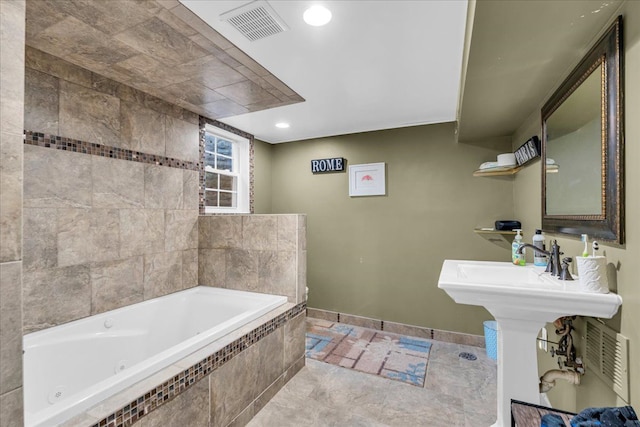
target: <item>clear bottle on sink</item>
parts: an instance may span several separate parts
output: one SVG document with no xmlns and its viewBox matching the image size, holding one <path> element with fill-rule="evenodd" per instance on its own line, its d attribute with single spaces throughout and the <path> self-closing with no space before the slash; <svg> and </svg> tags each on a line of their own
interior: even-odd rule
<svg viewBox="0 0 640 427">
<path fill-rule="evenodd" d="M 522 244 L 522 240 L 521 229 L 515 229 L 516 233 L 517 233 L 513 241 L 512 246 L 512 261 L 514 265 L 524 266 L 526 264 L 525 255 L 525 250 L 520 251 L 523 253 L 518 253 L 518 249 Z"/>
<path fill-rule="evenodd" d="M 545 238 L 541 229 L 536 229 L 535 233 L 532 240 L 533 245 L 541 250 L 545 250 Z M 534 266 L 547 266 L 547 258 L 544 254 L 534 251 Z"/>
</svg>

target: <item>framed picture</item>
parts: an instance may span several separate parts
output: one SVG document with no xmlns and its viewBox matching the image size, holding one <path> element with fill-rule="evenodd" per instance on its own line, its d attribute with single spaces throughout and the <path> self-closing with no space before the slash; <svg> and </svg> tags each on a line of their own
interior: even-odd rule
<svg viewBox="0 0 640 427">
<path fill-rule="evenodd" d="M 349 172 L 349 197 L 386 195 L 385 170 L 385 163 L 372 163 L 368 164 L 352 165 L 348 166 Z"/>
</svg>

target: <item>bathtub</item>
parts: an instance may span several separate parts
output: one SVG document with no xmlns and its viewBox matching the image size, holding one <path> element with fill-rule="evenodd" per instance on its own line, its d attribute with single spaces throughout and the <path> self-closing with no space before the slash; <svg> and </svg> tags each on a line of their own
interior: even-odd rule
<svg viewBox="0 0 640 427">
<path fill-rule="evenodd" d="M 84 412 L 93 406 L 209 344 L 287 302 L 287 297 L 200 286 L 33 333 L 24 336 L 24 393 L 25 425 L 29 427 L 56 425 Z"/>
</svg>

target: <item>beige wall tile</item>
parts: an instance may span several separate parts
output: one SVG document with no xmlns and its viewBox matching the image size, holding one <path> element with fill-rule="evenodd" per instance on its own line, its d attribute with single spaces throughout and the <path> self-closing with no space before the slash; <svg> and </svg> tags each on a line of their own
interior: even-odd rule
<svg viewBox="0 0 640 427">
<path fill-rule="evenodd" d="M 249 348 L 248 351 L 251 355 L 252 364 L 250 365 L 254 375 L 254 381 L 252 385 L 253 390 L 252 394 L 254 399 L 258 397 L 265 390 L 285 372 L 284 359 L 284 328 L 279 328 Z"/>
<path fill-rule="evenodd" d="M 183 170 L 183 209 L 188 209 L 199 210 L 199 172 L 190 170 Z"/>
<path fill-rule="evenodd" d="M 199 126 L 185 121 L 168 116 L 165 116 L 166 134 L 166 156 L 172 158 L 194 162 L 199 162 Z"/>
<path fill-rule="evenodd" d="M 144 107 L 136 102 L 129 102 L 121 101 L 120 110 L 121 134 L 121 146 L 128 149 L 145 153 L 165 156 L 165 115 Z"/>
<path fill-rule="evenodd" d="M 92 296 L 91 303 L 91 314 L 97 314 L 143 301 L 143 272 L 144 264 L 142 256 L 122 260 L 91 264 L 90 272 Z"/>
<path fill-rule="evenodd" d="M 208 427 L 210 414 L 209 381 L 205 378 L 194 384 L 188 389 L 179 395 L 174 399 L 164 404 L 143 418 L 138 424 L 142 427 L 188 426 L 191 427 Z"/>
<path fill-rule="evenodd" d="M 92 73 L 85 69 L 72 64 L 59 58 L 29 46 L 25 46 L 25 62 L 26 67 L 33 69 L 88 88 L 92 88 Z M 53 13 L 45 2 L 41 2 L 37 3 L 27 2 L 27 8 L 34 7 L 39 7 L 41 10 L 37 13 L 29 14 L 32 16 L 36 16 Z M 29 25 L 27 29 L 30 29 L 36 25 Z"/>
<path fill-rule="evenodd" d="M 97 156 L 90 156 L 92 164 L 93 193 L 92 206 L 95 208 L 142 208 L 144 205 L 144 165 L 140 163 Z"/>
<path fill-rule="evenodd" d="M 304 357 L 305 353 L 306 331 L 306 315 L 302 313 L 286 323 L 284 327 L 284 370 L 291 368 L 299 359 Z"/>
<path fill-rule="evenodd" d="M 296 252 L 292 251 L 255 251 L 258 255 L 258 278 L 259 282 L 257 290 L 261 292 L 287 296 L 290 302 L 295 302 L 297 293 L 296 284 L 297 277 L 296 272 Z"/>
<path fill-rule="evenodd" d="M 60 81 L 60 102 L 59 131 L 61 136 L 77 139 L 84 141 L 112 146 L 120 146 L 120 99 L 116 97 L 105 94 L 65 81 Z"/>
<path fill-rule="evenodd" d="M 81 63 L 85 68 L 94 70 L 107 70 L 114 64 L 136 54 L 135 50 L 113 38 L 108 38 L 105 33 L 67 13 L 62 13 L 66 16 L 61 20 L 47 28 L 29 40 L 29 44 L 47 52 L 57 57 L 64 58 L 73 63 Z M 68 6 L 74 7 L 70 3 L 63 2 L 61 7 Z"/>
<path fill-rule="evenodd" d="M 23 211 L 23 233 L 24 237 L 23 266 L 25 270 L 31 270 L 57 267 L 58 255 L 58 248 L 57 244 L 58 226 L 57 210 L 54 208 L 25 208 Z"/>
<path fill-rule="evenodd" d="M 293 251 L 297 250 L 298 240 L 298 215 L 277 215 L 277 227 L 278 232 L 277 239 L 277 251 Z"/>
<path fill-rule="evenodd" d="M 178 291 L 182 289 L 182 252 L 168 252 L 146 255 L 144 257 L 144 299 L 146 300 Z"/>
<path fill-rule="evenodd" d="M 300 303 L 306 300 L 307 298 L 307 250 L 297 251 L 297 298 L 296 303 Z"/>
<path fill-rule="evenodd" d="M 22 262 L 0 263 L 0 395 L 21 387 L 22 383 Z"/>
<path fill-rule="evenodd" d="M 174 65 L 184 63 L 204 56 L 208 53 L 198 46 L 186 37 L 164 22 L 157 18 L 152 18 L 136 26 L 130 28 L 116 35 L 116 39 L 135 49 L 159 60 L 163 60 L 170 65 Z"/>
<path fill-rule="evenodd" d="M 23 272 L 23 290 L 24 332 L 27 333 L 58 325 L 91 315 L 91 294 L 90 273 L 88 265 L 75 266 Z"/>
<path fill-rule="evenodd" d="M 181 209 L 183 205 L 183 177 L 182 170 L 174 168 L 151 165 L 145 165 L 145 208 Z"/>
<path fill-rule="evenodd" d="M 65 266 L 83 264 L 89 262 L 95 262 L 115 260 L 119 257 L 120 241 L 120 232 L 119 228 L 120 220 L 119 211 L 115 209 L 58 209 L 58 266 Z"/>
<path fill-rule="evenodd" d="M 190 249 L 182 252 L 182 285 L 184 289 L 194 287 L 199 285 L 198 278 L 198 249 Z"/>
<path fill-rule="evenodd" d="M 226 250 L 222 249 L 198 249 L 198 280 L 200 285 L 220 287 L 226 287 Z"/>
<path fill-rule="evenodd" d="M 30 68 L 25 68 L 25 100 L 24 129 L 47 134 L 59 135 L 59 79 L 55 77 Z"/>
<path fill-rule="evenodd" d="M 198 248 L 198 210 L 167 210 L 165 217 L 165 252 L 178 251 Z"/>
<path fill-rule="evenodd" d="M 165 211 L 161 209 L 119 209 L 120 229 L 120 244 L 119 257 L 124 258 L 136 255 L 149 254 L 163 252 L 165 247 Z"/>
<path fill-rule="evenodd" d="M 24 423 L 23 416 L 23 388 L 21 387 L 5 394 L 0 395 L 0 426 L 5 427 L 23 427 Z"/>
<path fill-rule="evenodd" d="M 256 373 L 254 369 L 249 368 L 254 358 L 247 350 L 235 357 L 215 371 L 209 376 L 210 382 L 210 389 L 211 427 L 225 427 L 251 403 L 254 398 L 253 393 Z"/>
<path fill-rule="evenodd" d="M 384 321 L 384 330 L 390 332 L 398 334 L 424 338 L 431 339 L 433 332 L 431 328 L 422 327 L 409 325 L 393 322 Z"/>
<path fill-rule="evenodd" d="M 243 239 L 243 248 L 249 250 L 277 250 L 278 227 L 277 216 L 263 215 L 247 215 L 243 217 L 243 229 L 242 233 Z"/>
<path fill-rule="evenodd" d="M 2 2 L 2 15 L 0 23 L 2 27 L 0 44 L 2 47 L 0 51 L 0 97 L 1 101 L 0 106 L 0 132 L 18 135 L 22 134 L 24 110 L 23 106 L 24 90 L 24 63 L 25 1 L 16 1 L 14 2 Z"/>
<path fill-rule="evenodd" d="M 320 309 L 311 308 L 307 308 L 307 316 L 312 318 L 331 321 L 336 323 L 338 320 L 339 313 Z"/>
<path fill-rule="evenodd" d="M 382 329 L 382 321 L 378 319 L 372 319 L 370 318 L 340 313 L 340 323 L 343 323 L 356 326 L 373 329 L 380 330 Z"/>
<path fill-rule="evenodd" d="M 260 288 L 258 276 L 259 260 L 259 256 L 257 251 L 251 251 L 234 249 L 226 250 L 226 264 L 225 287 L 240 290 L 256 291 Z"/>
<path fill-rule="evenodd" d="M 2 133 L 0 135 L 0 207 L 0 262 L 14 261 L 21 259 L 22 247 L 22 230 L 23 186 L 23 162 L 22 139 L 21 135 Z"/>
<path fill-rule="evenodd" d="M 92 193 L 91 156 L 29 145 L 24 145 L 24 206 L 45 208 L 60 207 L 91 207 Z"/>
<path fill-rule="evenodd" d="M 199 240 L 199 247 L 204 248 L 219 248 L 238 249 L 242 248 L 242 238 L 243 216 L 239 215 L 221 215 L 219 216 L 202 216 L 198 218 L 202 224 L 200 230 L 202 233 Z"/>
</svg>

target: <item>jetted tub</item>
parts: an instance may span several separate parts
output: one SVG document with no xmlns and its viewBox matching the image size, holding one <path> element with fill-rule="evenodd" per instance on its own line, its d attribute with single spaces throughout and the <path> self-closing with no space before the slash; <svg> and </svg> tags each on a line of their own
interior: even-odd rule
<svg viewBox="0 0 640 427">
<path fill-rule="evenodd" d="M 209 344 L 287 302 L 287 297 L 200 286 L 33 333 L 24 336 L 24 371 L 25 423 L 28 427 L 56 425 L 84 412 L 96 404 Z"/>
</svg>

